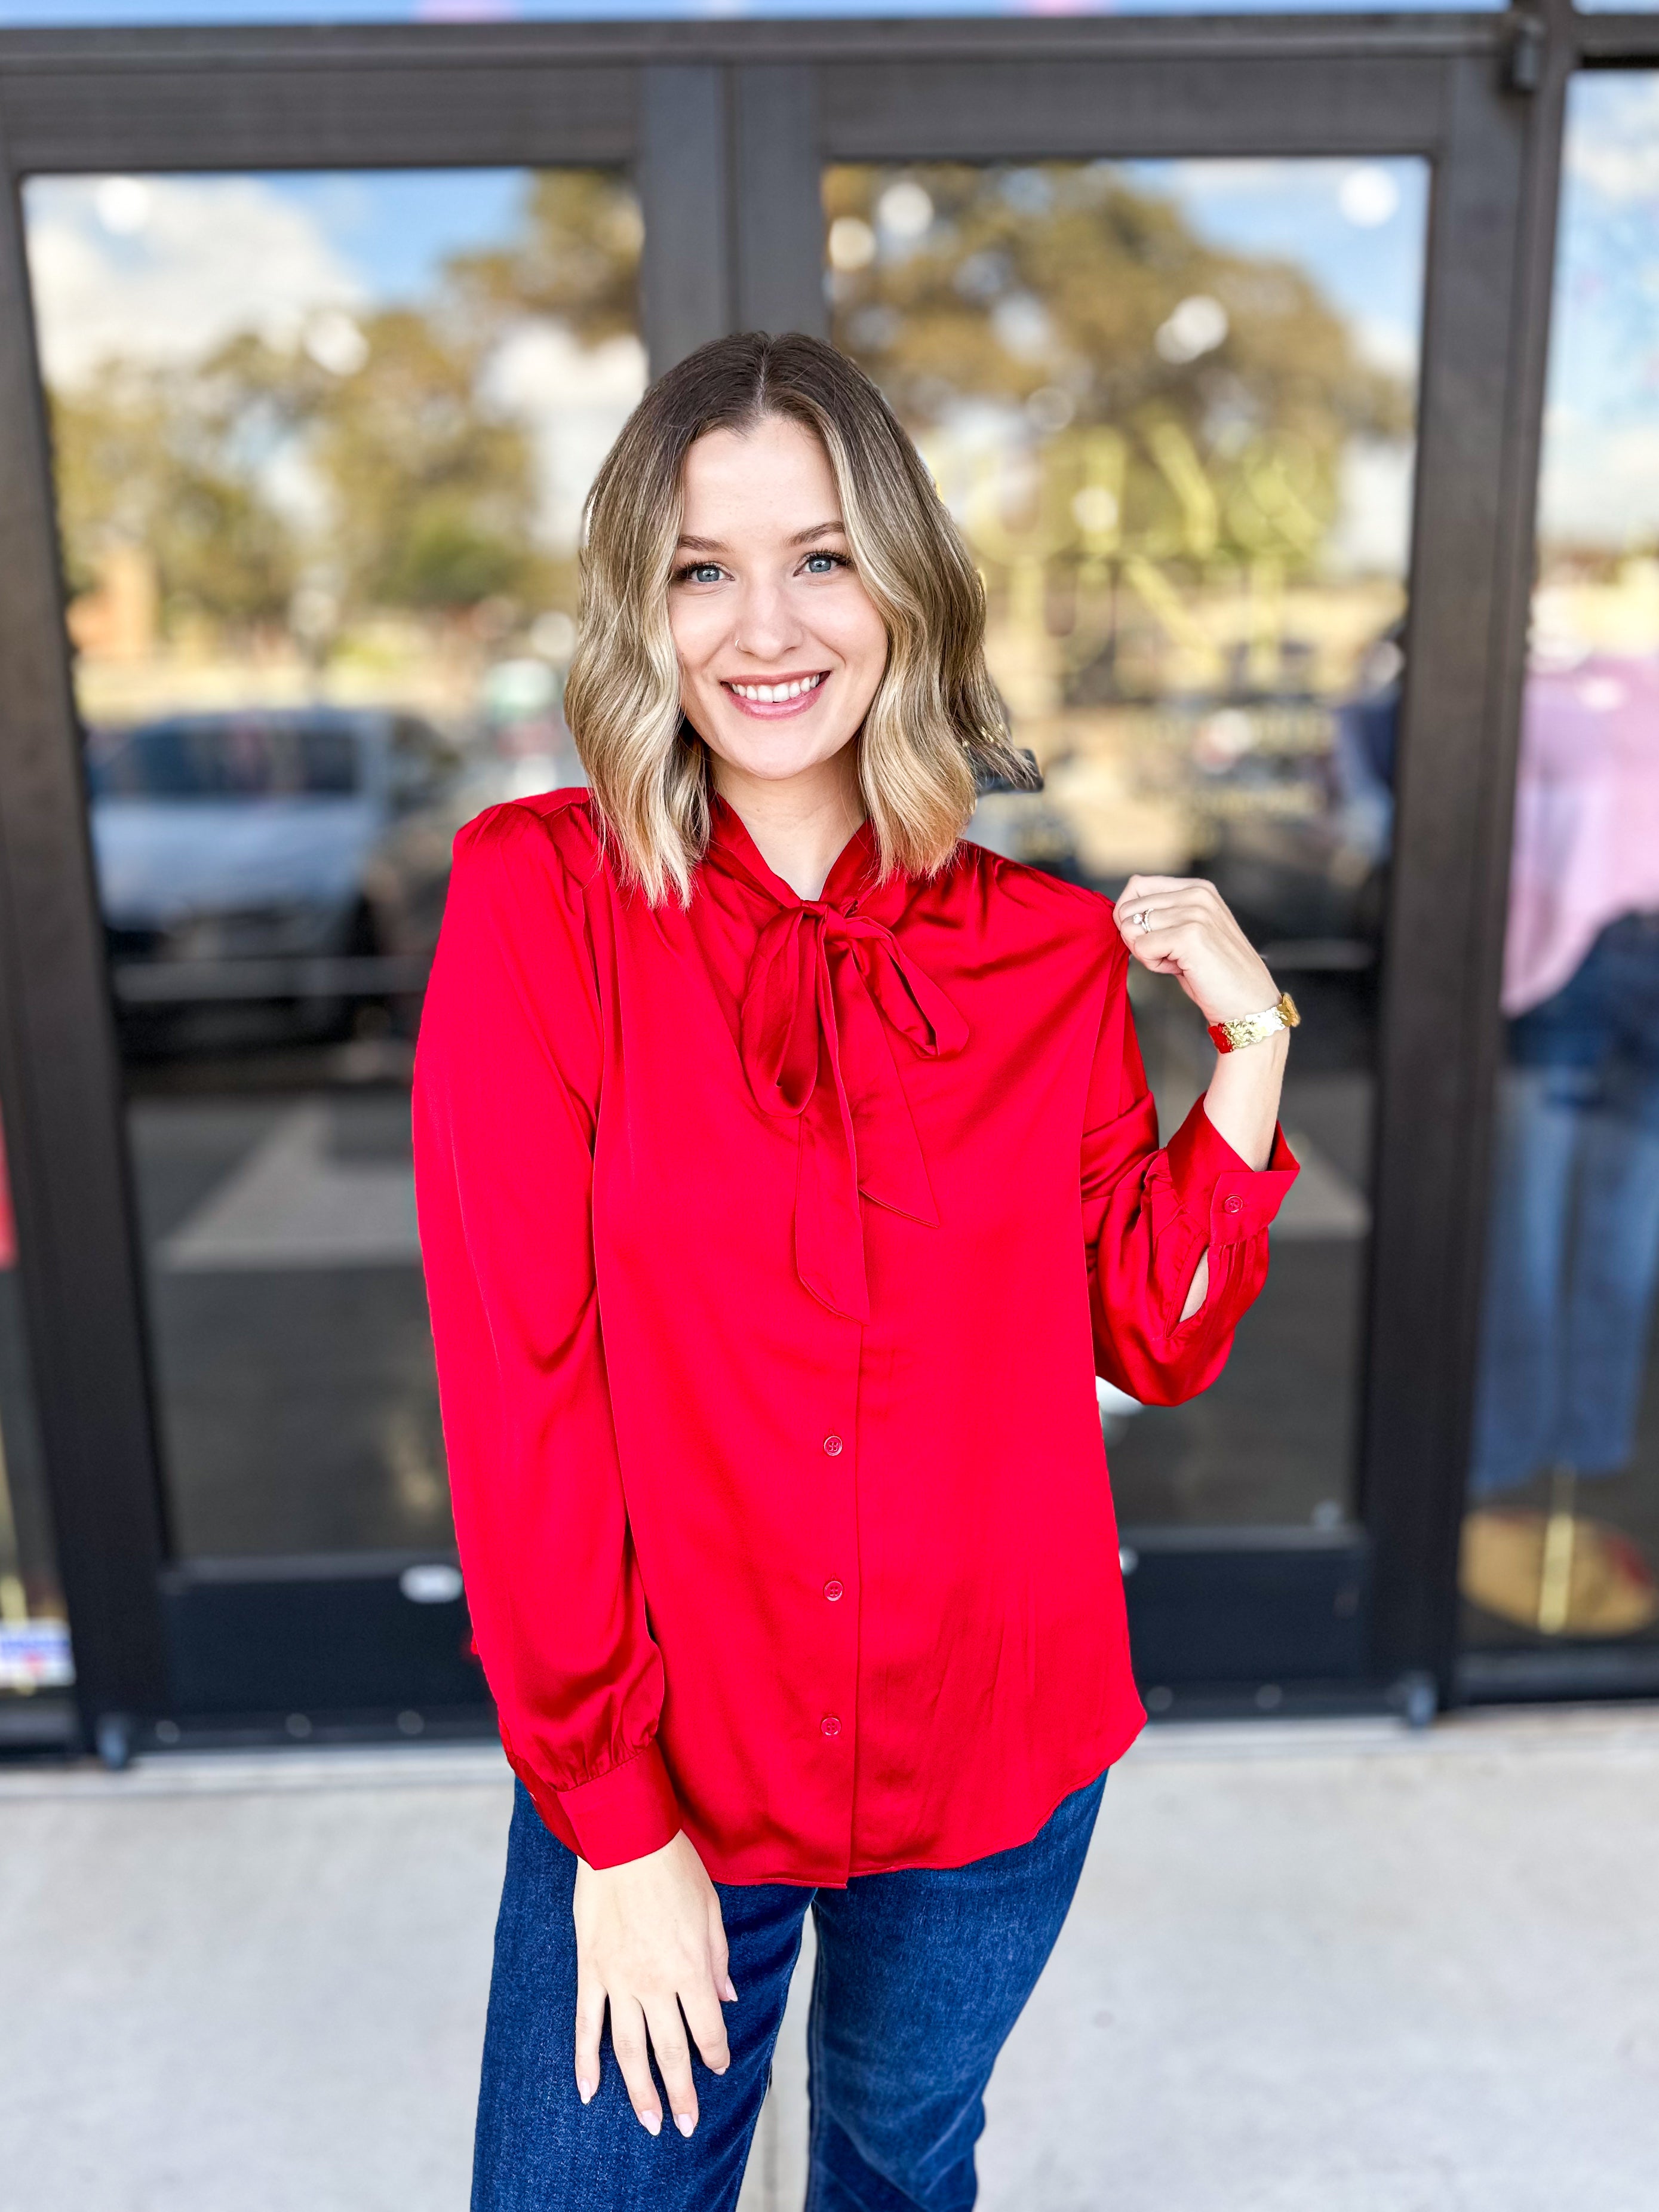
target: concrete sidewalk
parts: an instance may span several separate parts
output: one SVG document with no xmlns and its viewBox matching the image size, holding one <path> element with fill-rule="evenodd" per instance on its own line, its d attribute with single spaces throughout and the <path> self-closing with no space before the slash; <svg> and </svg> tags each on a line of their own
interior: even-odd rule
<svg viewBox="0 0 1659 2212">
<path fill-rule="evenodd" d="M 981 2160 L 983 2212 L 1655 2212 L 1659 2206 L 1659 1712 L 1459 1718 L 1419 1737 L 1384 1724 L 1279 1723 L 1152 1731 L 1113 1779 L 1080 1893 L 1054 1962 L 997 2072 Z M 457 2212 L 466 2203 L 471 2110 L 509 1792 L 499 1759 L 475 1750 L 170 1759 L 113 1778 L 94 1772 L 0 1771 L 0 2208 L 13 2212 Z M 797 2001 L 744 2198 L 744 2212 L 798 2208 L 805 2100 Z"/>
</svg>

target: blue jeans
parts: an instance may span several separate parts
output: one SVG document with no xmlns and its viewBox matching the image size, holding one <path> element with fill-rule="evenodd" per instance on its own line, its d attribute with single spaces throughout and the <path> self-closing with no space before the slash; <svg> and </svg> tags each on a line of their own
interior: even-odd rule
<svg viewBox="0 0 1659 2212">
<path fill-rule="evenodd" d="M 543 1825 L 521 1784 L 516 1790 L 488 2018 L 475 2153 L 472 2212 L 731 2212 L 738 2197 L 809 1907 L 814 1914 L 818 1949 L 809 2021 L 811 2142 L 806 2212 L 967 2212 L 977 2194 L 973 2148 L 985 2121 L 981 2093 L 1058 1936 L 1080 1873 L 1105 1784 L 1105 1775 L 1066 1798 L 1032 1842 L 951 1870 L 907 1870 L 854 1878 L 843 1890 L 778 1885 L 719 1886 L 738 2002 L 725 2008 L 732 2063 L 717 2078 L 693 2055 L 701 2119 L 689 2140 L 667 2124 L 653 2139 L 635 2119 L 605 2033 L 599 2092 L 583 2108 L 573 2080 L 576 1964 L 571 1910 L 576 1860 Z"/>
<path fill-rule="evenodd" d="M 1509 1025 L 1509 1065 L 1501 1079 L 1471 1493 L 1477 1499 L 1521 1484 L 1543 1466 L 1560 1462 L 1590 1477 L 1620 1471 L 1632 1452 L 1659 1260 L 1659 915 L 1626 915 L 1603 929 L 1577 971 L 1554 996 Z"/>
</svg>

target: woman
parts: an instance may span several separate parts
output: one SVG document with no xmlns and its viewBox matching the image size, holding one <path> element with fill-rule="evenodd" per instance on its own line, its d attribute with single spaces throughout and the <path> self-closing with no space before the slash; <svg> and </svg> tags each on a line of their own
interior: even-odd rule
<svg viewBox="0 0 1659 2212">
<path fill-rule="evenodd" d="M 984 2085 L 1064 1919 L 1109 1766 L 1140 1728 L 1093 1378 L 1169 1403 L 1211 1382 L 1267 1270 L 1267 1226 L 1295 1169 L 1274 1122 L 1291 1009 L 1209 885 L 1137 876 L 1117 905 L 962 842 L 980 770 L 1024 781 L 983 664 L 981 586 L 921 460 L 870 382 L 822 343 L 748 336 L 708 345 L 654 385 L 623 430 L 592 489 L 568 718 L 592 787 L 492 809 L 462 833 L 421 1036 L 416 1116 L 418 1190 L 457 1524 L 477 1638 L 518 1782 L 485 2050 L 473 2203 L 491 2212 L 733 2205 L 807 1909 L 819 1944 L 811 2024 L 812 2212 L 969 2206 Z M 1206 1097 L 1162 1151 L 1124 988 L 1128 958 L 1177 977 L 1226 1044 Z"/>
</svg>

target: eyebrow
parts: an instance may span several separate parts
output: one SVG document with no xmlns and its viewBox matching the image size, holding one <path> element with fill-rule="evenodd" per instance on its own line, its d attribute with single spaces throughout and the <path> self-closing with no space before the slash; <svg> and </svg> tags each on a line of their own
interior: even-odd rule
<svg viewBox="0 0 1659 2212">
<path fill-rule="evenodd" d="M 823 522 L 796 533 L 787 542 L 792 545 L 802 545 L 825 536 L 846 534 L 844 523 L 837 519 Z M 714 553 L 726 550 L 721 541 L 682 533 L 678 541 L 678 550 Z"/>
</svg>

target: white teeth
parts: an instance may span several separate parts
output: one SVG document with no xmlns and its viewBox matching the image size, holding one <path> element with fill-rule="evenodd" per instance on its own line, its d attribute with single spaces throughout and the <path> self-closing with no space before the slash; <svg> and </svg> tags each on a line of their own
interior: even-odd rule
<svg viewBox="0 0 1659 2212">
<path fill-rule="evenodd" d="M 739 696 L 757 703 L 778 703 L 794 699 L 818 687 L 824 679 L 823 672 L 805 678 L 779 684 L 747 684 L 733 683 L 729 687 Z"/>
</svg>

